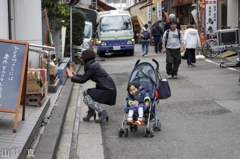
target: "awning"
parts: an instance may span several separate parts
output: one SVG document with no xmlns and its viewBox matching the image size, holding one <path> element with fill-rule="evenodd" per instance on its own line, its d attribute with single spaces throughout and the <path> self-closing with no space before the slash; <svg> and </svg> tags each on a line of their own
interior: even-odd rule
<svg viewBox="0 0 240 159">
<path fill-rule="evenodd" d="M 125 9 L 123 10 L 127 10 L 132 9 L 130 8 L 137 6 L 135 5 L 140 5 L 142 3 L 146 2 L 148 0 L 145 0 L 141 1 L 132 5 Z"/>
<path fill-rule="evenodd" d="M 153 5 L 155 3 L 159 2 L 163 2 L 165 0 L 154 0 L 150 2 L 139 8 L 140 11 L 146 7 Z"/>
<path fill-rule="evenodd" d="M 99 0 L 97 0 L 97 3 L 98 7 L 99 7 L 105 10 L 106 11 L 112 10 L 116 10 L 117 9 Z"/>
<path fill-rule="evenodd" d="M 140 11 L 146 7 L 153 5 L 153 4 L 152 0 L 151 2 L 147 3 L 143 6 L 139 8 Z"/>
</svg>

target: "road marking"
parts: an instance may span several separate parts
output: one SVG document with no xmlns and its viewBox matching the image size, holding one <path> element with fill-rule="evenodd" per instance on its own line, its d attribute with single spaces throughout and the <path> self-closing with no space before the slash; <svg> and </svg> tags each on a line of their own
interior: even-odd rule
<svg viewBox="0 0 240 159">
<path fill-rule="evenodd" d="M 220 64 L 212 61 L 208 59 L 205 59 L 205 61 L 216 65 L 219 66 Z M 234 71 L 240 72 L 240 71 L 234 68 L 226 67 L 228 69 Z"/>
</svg>

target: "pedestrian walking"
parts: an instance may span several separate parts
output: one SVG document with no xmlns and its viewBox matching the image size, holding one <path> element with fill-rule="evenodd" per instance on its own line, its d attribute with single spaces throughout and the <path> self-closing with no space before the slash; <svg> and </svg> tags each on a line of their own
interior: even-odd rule
<svg viewBox="0 0 240 159">
<path fill-rule="evenodd" d="M 148 48 L 150 41 L 150 32 L 148 28 L 148 24 L 145 24 L 144 27 L 141 32 L 141 36 L 142 50 L 143 53 L 142 56 L 148 56 Z M 146 50 L 145 48 L 146 46 Z"/>
<path fill-rule="evenodd" d="M 81 84 L 86 82 L 89 80 L 96 82 L 96 88 L 91 88 L 84 91 L 83 94 L 84 98 L 83 101 L 88 107 L 89 108 L 87 116 L 82 119 L 85 121 L 89 121 L 92 116 L 96 119 L 96 115 L 95 111 L 97 111 L 99 115 L 99 119 L 95 120 L 96 123 L 101 123 L 105 117 L 108 122 L 108 116 L 107 112 L 100 107 L 96 102 L 103 104 L 111 105 L 115 105 L 116 97 L 116 89 L 115 84 L 111 77 L 108 74 L 95 60 L 95 53 L 93 50 L 89 49 L 82 52 L 82 61 L 84 65 L 84 69 L 85 73 L 83 75 L 81 74 L 77 74 L 71 70 L 67 69 L 68 75 L 71 79 L 71 81 L 77 83 L 81 83 Z"/>
<path fill-rule="evenodd" d="M 179 65 L 181 64 L 181 52 L 183 52 L 184 43 L 184 39 L 182 33 L 178 28 L 177 30 L 177 22 L 175 21 L 170 21 L 170 25 L 171 29 L 166 30 L 163 36 L 163 52 L 166 52 L 166 65 L 167 77 L 168 79 L 173 78 L 177 79 Z"/>
<path fill-rule="evenodd" d="M 159 50 L 159 53 L 161 53 L 162 47 L 162 39 L 163 33 L 162 29 L 159 25 L 159 21 L 156 21 L 155 24 L 156 25 L 152 28 L 151 35 L 154 39 L 155 51 L 155 53 L 158 53 Z"/>
<path fill-rule="evenodd" d="M 184 40 L 184 45 L 186 49 L 187 63 L 189 68 L 194 67 L 196 62 L 195 51 L 197 48 L 201 47 L 199 35 L 197 30 L 193 28 L 193 27 L 190 23 L 187 27 L 187 30 L 185 31 Z"/>
<path fill-rule="evenodd" d="M 164 30 L 164 32 L 169 29 L 171 28 L 170 25 L 170 21 L 176 21 L 175 16 L 175 14 L 170 14 L 169 17 L 169 22 L 165 23 Z M 180 23 L 177 22 L 177 29 L 181 30 Z"/>
</svg>

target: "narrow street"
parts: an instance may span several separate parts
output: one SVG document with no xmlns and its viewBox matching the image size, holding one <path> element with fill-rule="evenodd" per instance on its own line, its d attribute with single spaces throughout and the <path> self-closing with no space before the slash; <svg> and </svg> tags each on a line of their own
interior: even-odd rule
<svg viewBox="0 0 240 159">
<path fill-rule="evenodd" d="M 129 77 L 135 63 L 139 58 L 141 61 L 150 62 L 155 68 L 155 64 L 151 61 L 153 57 L 160 63 L 160 72 L 163 78 L 166 78 L 165 67 L 165 54 L 155 54 L 153 50 L 153 46 L 150 46 L 149 57 L 141 57 L 141 45 L 137 44 L 135 47 L 135 56 L 117 55 L 102 58 L 96 57 L 101 65 L 111 76 L 114 80 L 117 87 L 117 101 L 115 106 L 100 105 L 109 113 L 109 122 L 103 121 L 101 125 L 101 132 L 98 131 L 98 124 L 94 123 L 93 118 L 88 122 L 82 122 L 82 117 L 84 117 L 87 109 L 85 104 L 81 101 L 81 109 L 77 155 L 78 158 L 94 158 L 95 155 L 104 154 L 104 159 L 151 158 L 182 158 L 186 159 L 199 158 L 238 158 L 240 154 L 239 137 L 240 126 L 237 124 L 240 120 L 240 109 L 239 105 L 240 99 L 240 89 L 237 84 L 239 76 L 239 72 L 220 67 L 204 60 L 197 61 L 196 67 L 188 68 L 185 60 L 183 60 L 179 70 L 178 79 L 170 79 L 169 81 L 172 93 L 172 97 L 165 100 L 161 100 L 158 106 L 159 110 L 158 115 L 163 128 L 160 132 L 156 131 L 154 137 L 144 137 L 144 131 L 146 126 L 139 127 L 137 132 L 129 132 L 128 137 L 118 138 L 118 129 L 120 128 L 124 113 L 123 109 L 126 104 L 127 91 L 126 90 Z M 65 153 L 61 151 L 63 145 L 70 141 L 64 140 L 64 131 L 63 133 L 57 157 L 60 158 Z M 73 121 L 69 122 L 66 117 L 65 126 L 69 126 L 66 132 L 71 132 Z M 94 83 L 90 82 L 83 85 L 84 90 L 90 87 L 94 87 Z M 66 156 L 69 156 L 70 149 L 66 150 L 64 146 Z M 101 150 L 101 141 L 103 146 L 103 153 Z M 92 143 L 87 146 L 83 143 Z M 79 86 L 75 84 L 78 92 Z M 80 72 L 84 71 L 82 66 Z M 72 100 L 77 100 L 77 98 L 72 98 Z M 73 134 L 69 133 L 69 137 Z M 98 138 L 102 136 L 102 140 Z M 96 158 L 103 158 L 99 156 Z"/>
</svg>

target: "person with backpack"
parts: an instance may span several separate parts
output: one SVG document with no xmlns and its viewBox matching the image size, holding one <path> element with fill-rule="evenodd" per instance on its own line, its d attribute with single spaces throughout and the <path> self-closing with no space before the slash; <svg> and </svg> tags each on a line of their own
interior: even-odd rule
<svg viewBox="0 0 240 159">
<path fill-rule="evenodd" d="M 143 53 L 142 56 L 148 56 L 148 48 L 150 41 L 150 31 L 148 29 L 148 24 L 145 24 L 144 27 L 141 32 L 141 36 L 142 50 Z M 145 48 L 145 44 L 146 46 L 146 51 Z"/>
<path fill-rule="evenodd" d="M 201 47 L 201 45 L 199 35 L 197 30 L 195 29 L 194 28 L 190 23 L 187 27 L 187 30 L 185 32 L 184 39 L 184 43 L 186 50 L 187 59 L 187 63 L 189 68 L 194 67 L 196 62 L 195 51 L 197 48 Z"/>
<path fill-rule="evenodd" d="M 155 51 L 155 53 L 158 53 L 158 50 L 161 54 L 162 46 L 162 39 L 163 33 L 162 29 L 159 25 L 159 21 L 156 21 L 155 24 L 156 25 L 152 28 L 151 35 L 154 39 Z"/>
<path fill-rule="evenodd" d="M 173 78 L 177 79 L 179 65 L 181 64 L 181 52 L 183 52 L 184 44 L 184 39 L 182 33 L 178 28 L 177 30 L 177 22 L 175 21 L 170 21 L 170 25 L 171 29 L 166 30 L 163 36 L 163 52 L 166 52 L 166 63 L 167 78 L 169 79 Z"/>
</svg>

